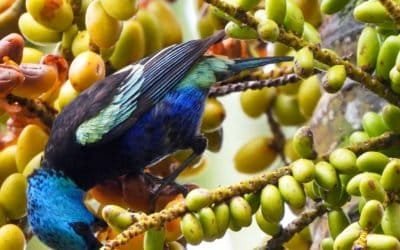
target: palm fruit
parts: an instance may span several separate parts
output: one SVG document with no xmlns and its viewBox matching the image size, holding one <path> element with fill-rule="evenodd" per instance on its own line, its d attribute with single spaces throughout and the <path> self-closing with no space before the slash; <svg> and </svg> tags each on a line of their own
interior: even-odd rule
<svg viewBox="0 0 400 250">
<path fill-rule="evenodd" d="M 181 27 L 173 12 L 166 2 L 162 0 L 153 0 L 148 4 L 147 9 L 149 11 L 158 18 L 159 23 L 163 41 L 163 47 L 165 47 L 173 44 L 182 42 L 182 32 Z"/>
<path fill-rule="evenodd" d="M 76 91 L 80 92 L 86 89 L 90 86 L 97 81 L 105 78 L 105 65 L 103 59 L 99 55 L 95 53 L 90 51 L 86 51 L 78 55 L 72 62 L 69 69 L 68 76 L 69 74 L 69 79 L 72 85 Z"/>
<path fill-rule="evenodd" d="M 382 218 L 384 213 L 384 209 L 382 203 L 376 200 L 369 200 L 363 207 L 360 214 L 359 223 L 362 228 L 368 230 L 372 230 L 381 223 Z"/>
<path fill-rule="evenodd" d="M 301 124 L 305 121 L 305 117 L 300 112 L 298 100 L 296 96 L 291 96 L 284 94 L 279 94 L 276 99 L 273 106 L 273 110 L 278 120 L 282 125 L 289 126 L 297 125 Z"/>
<path fill-rule="evenodd" d="M 358 222 L 351 224 L 339 234 L 336 238 L 334 242 L 334 249 L 352 249 L 353 243 L 357 240 L 360 235 L 362 230 L 358 223 L 356 223 Z"/>
<path fill-rule="evenodd" d="M 367 172 L 383 173 L 382 172 L 389 161 L 389 158 L 385 155 L 384 154 L 379 152 L 370 151 L 362 154 L 357 158 L 356 165 L 360 171 Z"/>
<path fill-rule="evenodd" d="M 44 54 L 43 52 L 37 49 L 29 47 L 24 47 L 23 52 L 22 63 L 39 63 L 41 59 Z"/>
<path fill-rule="evenodd" d="M 259 117 L 263 114 L 270 108 L 273 101 L 276 95 L 276 89 L 272 88 L 264 88 L 260 90 L 247 90 L 241 93 L 240 97 L 240 101 L 242 109 L 243 109 L 244 113 L 250 117 L 255 118 Z"/>
<path fill-rule="evenodd" d="M 230 222 L 230 215 L 229 206 L 225 203 L 221 203 L 214 206 L 213 209 L 215 215 L 218 231 L 218 238 L 221 238 L 225 233 L 229 226 Z"/>
<path fill-rule="evenodd" d="M 295 34 L 300 36 L 303 34 L 304 26 L 304 17 L 302 12 L 300 8 L 295 4 L 291 1 L 287 1 L 286 8 L 286 14 L 284 20 L 284 26 L 287 30 L 291 31 Z"/>
<path fill-rule="evenodd" d="M 333 189 L 339 182 L 338 176 L 335 168 L 329 163 L 324 161 L 321 161 L 316 164 L 315 169 L 315 179 L 319 186 L 320 186 L 324 189 L 329 190 Z"/>
<path fill-rule="evenodd" d="M 257 224 L 262 231 L 269 235 L 273 236 L 279 233 L 281 229 L 281 228 L 279 223 L 272 223 L 267 220 L 264 218 L 262 212 L 261 214 L 261 210 L 258 210 L 255 216 L 255 217 Z"/>
<path fill-rule="evenodd" d="M 279 24 L 283 24 L 286 15 L 287 7 L 287 1 L 285 0 L 265 0 L 265 9 L 267 18 L 272 20 Z"/>
<path fill-rule="evenodd" d="M 285 201 L 291 207 L 295 209 L 300 209 L 304 207 L 306 200 L 305 194 L 303 189 L 301 185 L 291 176 L 284 176 L 279 179 L 279 180 L 278 184 L 280 193 Z"/>
<path fill-rule="evenodd" d="M 25 0 L 7 0 L 1 2 L 0 5 L 0 38 L 5 36 L 11 33 L 19 31 L 18 30 L 18 20 L 20 16 L 25 10 Z"/>
<path fill-rule="evenodd" d="M 317 155 L 314 149 L 313 133 L 309 127 L 300 127 L 296 132 L 292 140 L 292 145 L 297 154 L 304 158 L 309 159 L 314 159 Z"/>
<path fill-rule="evenodd" d="M 200 222 L 194 214 L 190 213 L 186 213 L 183 217 L 181 221 L 181 230 L 183 234 L 184 237 L 189 244 L 196 245 L 200 244 L 203 239 L 204 236 L 202 226 Z"/>
<path fill-rule="evenodd" d="M 296 52 L 295 59 L 294 63 L 295 65 L 295 73 L 302 77 L 306 77 L 304 78 L 310 77 L 314 70 L 314 58 L 313 54 L 309 48 L 305 47 Z"/>
<path fill-rule="evenodd" d="M 140 23 L 143 29 L 144 35 L 144 41 L 146 42 L 145 47 L 145 51 L 144 55 L 147 56 L 161 49 L 163 45 L 162 35 L 160 26 L 156 17 L 151 13 L 147 10 L 143 9 L 140 9 L 135 16 L 136 20 Z"/>
<path fill-rule="evenodd" d="M 326 14 L 333 14 L 344 8 L 344 6 L 348 4 L 351 1 L 349 0 L 322 0 L 321 5 L 321 11 Z"/>
<path fill-rule="evenodd" d="M 379 79 L 388 80 L 389 80 L 389 75 L 390 71 L 393 67 L 395 65 L 397 54 L 399 53 L 400 49 L 400 37 L 396 36 L 388 36 L 390 37 L 386 38 L 381 47 L 379 51 L 377 60 L 376 69 L 376 75 Z"/>
<path fill-rule="evenodd" d="M 358 40 L 357 51 L 357 66 L 366 71 L 371 73 L 375 69 L 377 61 L 380 45 L 378 33 L 375 28 L 366 26 L 363 30 Z"/>
<path fill-rule="evenodd" d="M 122 26 L 121 22 L 114 18 L 108 15 L 101 4 L 100 0 L 93 0 L 89 5 L 87 9 L 85 19 L 86 27 L 90 37 L 91 41 L 100 48 L 109 48 L 115 44 L 118 40 L 120 36 L 122 30 Z"/>
<path fill-rule="evenodd" d="M 349 226 L 350 222 L 350 220 L 341 207 L 337 209 L 334 209 L 328 212 L 328 219 L 329 231 L 332 238 L 335 239 L 345 228 Z"/>
<path fill-rule="evenodd" d="M 354 174 L 358 172 L 358 167 L 357 169 L 356 162 L 357 158 L 355 154 L 351 151 L 347 149 L 341 148 L 339 148 L 332 152 L 329 157 L 329 161 L 340 173 L 349 174 Z"/>
<path fill-rule="evenodd" d="M 388 104 L 382 110 L 382 118 L 385 124 L 390 130 L 395 132 L 398 133 L 400 132 L 400 108 L 394 105 Z"/>
<path fill-rule="evenodd" d="M 216 130 L 220 127 L 226 116 L 224 107 L 220 101 L 218 99 L 214 98 L 208 98 L 206 102 L 202 119 L 201 126 L 201 131 L 208 132 L 212 132 Z"/>
<path fill-rule="evenodd" d="M 58 74 L 56 68 L 52 66 L 41 64 L 21 64 L 20 68 L 22 72 L 25 76 L 25 79 L 23 83 L 15 87 L 11 92 L 16 95 L 27 98 L 34 99 L 38 97 L 42 94 L 49 90 L 56 82 Z"/>
<path fill-rule="evenodd" d="M 26 190 L 27 186 L 27 182 L 26 178 L 20 173 L 14 173 L 8 177 L 3 183 L 0 188 L 0 205 L 4 210 L 8 218 L 14 220 L 19 219 L 26 215 L 27 209 L 26 202 L 27 204 Z"/>
<path fill-rule="evenodd" d="M 48 139 L 48 135 L 37 125 L 27 125 L 22 131 L 18 139 L 17 144 L 16 159 L 16 163 L 18 171 L 22 173 L 24 169 L 29 162 L 34 156 L 43 151 Z"/>
<path fill-rule="evenodd" d="M 68 29 L 72 24 L 74 16 L 73 12 L 72 7 L 69 1 L 63 0 L 56 0 L 58 1 L 50 0 L 26 0 L 26 6 L 27 10 L 32 17 L 39 23 L 44 26 L 50 29 L 57 31 L 64 31 Z"/>
<path fill-rule="evenodd" d="M 202 208 L 199 212 L 199 219 L 202 226 L 203 231 L 204 235 L 204 240 L 208 241 L 212 241 L 216 239 L 218 237 L 219 231 L 215 213 L 214 212 L 211 207 L 204 207 L 206 208 Z"/>
<path fill-rule="evenodd" d="M 141 25 L 138 21 L 134 20 L 131 20 L 124 22 L 122 32 L 119 39 L 115 45 L 115 47 L 109 61 L 114 69 L 119 69 L 138 60 L 144 56 L 145 52 L 146 41 L 144 35 L 144 31 Z"/>
<path fill-rule="evenodd" d="M 299 7 L 302 11 L 304 16 L 304 19 L 313 26 L 317 27 L 321 24 L 322 20 L 322 17 L 320 9 L 319 0 L 295 0 L 292 2 L 295 2 Z"/>
<path fill-rule="evenodd" d="M 1 183 L 10 175 L 18 171 L 16 161 L 16 155 L 17 147 L 16 145 L 12 145 L 7 147 L 0 152 L 0 183 Z"/>
<path fill-rule="evenodd" d="M 188 193 L 185 199 L 186 206 L 187 206 L 190 211 L 197 211 L 204 207 L 205 207 L 211 204 L 212 200 L 211 198 L 211 194 L 209 190 L 202 188 L 197 188 Z"/>
<path fill-rule="evenodd" d="M 25 177 L 27 177 L 35 171 L 33 170 L 40 168 L 41 164 L 41 161 L 43 157 L 44 153 L 45 152 L 40 152 L 30 160 L 24 169 L 22 173 Z"/>
<path fill-rule="evenodd" d="M 71 50 L 74 57 L 76 57 L 81 53 L 85 51 L 88 51 L 90 47 L 90 39 L 89 34 L 87 30 L 83 30 L 78 32 L 73 41 L 71 46 Z"/>
<path fill-rule="evenodd" d="M 258 38 L 258 34 L 257 31 L 252 28 L 248 26 L 242 25 L 240 25 L 232 21 L 230 21 L 225 27 L 225 31 L 228 36 L 232 38 L 245 40 L 250 39 L 256 39 Z"/>
<path fill-rule="evenodd" d="M 305 183 L 309 182 L 313 180 L 315 175 L 315 168 L 314 163 L 310 160 L 304 159 L 300 159 L 291 163 L 293 177 L 299 182 L 301 183 Z"/>
<path fill-rule="evenodd" d="M 231 199 L 229 205 L 231 218 L 231 222 L 233 221 L 234 223 L 240 227 L 245 227 L 250 226 L 252 217 L 252 211 L 250 206 L 246 200 L 242 197 L 238 196 Z"/>
<path fill-rule="evenodd" d="M 364 130 L 368 135 L 368 136 L 373 137 L 378 136 L 389 130 L 389 128 L 388 128 L 383 120 L 382 116 L 374 112 L 368 112 L 363 115 L 362 121 L 362 125 Z"/>
<path fill-rule="evenodd" d="M 283 217 L 284 215 L 284 202 L 279 190 L 276 186 L 272 185 L 266 185 L 268 186 L 264 187 L 261 193 L 260 198 L 261 209 L 260 209 L 264 218 L 268 221 L 272 223 L 279 223 Z"/>
<path fill-rule="evenodd" d="M 381 24 L 385 24 L 393 22 L 389 14 L 386 10 L 385 8 L 379 1 L 375 0 L 370 0 L 372 1 L 367 1 L 363 2 L 356 6 L 353 13 L 354 17 L 357 21 L 368 23 Z"/>
<path fill-rule="evenodd" d="M 397 202 L 391 202 L 393 203 L 389 203 L 385 209 L 383 217 L 381 223 L 382 228 L 384 233 L 395 237 L 400 240 L 400 219 L 399 215 L 400 211 L 400 204 Z"/>
<path fill-rule="evenodd" d="M 341 89 L 344 84 L 347 77 L 347 73 L 345 68 L 344 65 L 336 65 L 329 68 L 326 74 L 323 84 L 324 89 L 329 93 L 335 93 Z"/>
<path fill-rule="evenodd" d="M 101 0 L 101 3 L 107 13 L 114 18 L 120 20 L 126 20 L 132 17 L 136 12 L 138 8 L 138 0 L 121 0 L 117 1 L 109 0 Z"/>
<path fill-rule="evenodd" d="M 277 152 L 272 145 L 272 139 L 267 137 L 259 137 L 253 139 L 247 143 L 242 146 L 236 153 L 234 157 L 235 168 L 240 172 L 245 173 L 255 173 L 260 171 L 270 166 L 275 160 L 277 156 Z"/>
<path fill-rule="evenodd" d="M 24 234 L 21 229 L 17 226 L 12 224 L 8 224 L 3 226 L 0 228 L 0 249 L 5 250 L 24 250 L 26 247 L 26 242 Z"/>
<path fill-rule="evenodd" d="M 50 29 L 40 24 L 34 20 L 32 16 L 28 13 L 25 13 L 20 16 L 18 24 L 21 32 L 27 40 L 31 41 L 29 42 L 40 44 L 55 43 L 61 40 L 62 34 L 61 32 L 58 32 Z"/>
<path fill-rule="evenodd" d="M 165 236 L 165 232 L 164 230 L 150 229 L 146 231 L 144 237 L 144 249 L 147 250 L 160 250 L 164 248 Z"/>
<path fill-rule="evenodd" d="M 321 95 L 321 90 L 320 86 L 321 84 L 319 78 L 315 75 L 303 80 L 299 88 L 297 96 L 298 100 L 298 103 L 300 111 L 303 116 L 308 118 L 312 116 L 315 109 L 320 99 Z"/>
</svg>

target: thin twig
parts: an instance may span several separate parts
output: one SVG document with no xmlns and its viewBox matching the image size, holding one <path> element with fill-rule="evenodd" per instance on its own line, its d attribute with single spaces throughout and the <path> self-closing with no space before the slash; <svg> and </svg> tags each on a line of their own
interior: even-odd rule
<svg viewBox="0 0 400 250">
<path fill-rule="evenodd" d="M 396 134 L 392 132 L 387 132 L 379 136 L 371 138 L 363 142 L 358 143 L 347 147 L 346 148 L 352 151 L 357 155 L 359 155 L 365 152 L 370 151 L 386 149 L 395 146 L 399 146 L 400 144 L 400 134 Z"/>
<path fill-rule="evenodd" d="M 347 73 L 348 77 L 362 84 L 367 88 L 394 105 L 400 106 L 400 100 L 399 96 L 391 90 L 389 86 L 385 85 L 377 79 L 371 75 L 348 61 L 344 60 L 332 51 L 328 50 L 324 50 L 317 44 L 310 43 L 292 33 L 287 31 L 282 27 L 280 27 L 280 32 L 277 41 L 282 43 L 297 50 L 308 46 L 313 53 L 315 59 L 330 66 L 337 65 L 344 65 Z M 257 30 L 258 22 L 252 14 L 221 0 L 204 0 L 213 5 L 244 24 Z"/>
<path fill-rule="evenodd" d="M 399 28 L 400 24 L 400 7 L 397 3 L 392 0 L 379 0 L 381 4 L 385 7 L 390 16 Z"/>
<path fill-rule="evenodd" d="M 289 164 L 285 155 L 284 151 L 284 147 L 286 139 L 284 134 L 281 128 L 281 125 L 276 120 L 274 116 L 271 108 L 266 111 L 267 121 L 273 135 L 273 139 L 271 143 L 271 147 L 275 149 L 275 151 L 279 154 L 282 161 L 285 165 Z"/>
<path fill-rule="evenodd" d="M 382 150 L 385 149 L 395 146 L 400 146 L 400 134 L 398 134 L 391 132 L 386 132 L 382 134 L 382 135 L 367 139 L 368 140 L 344 147 L 348 149 L 353 152 L 357 155 L 370 151 Z M 330 152 L 320 157 L 320 159 L 327 160 L 329 159 L 329 156 L 331 152 Z"/>
<path fill-rule="evenodd" d="M 325 205 L 321 203 L 317 203 L 314 208 L 309 209 L 303 212 L 294 220 L 284 228 L 275 236 L 270 239 L 267 244 L 266 249 L 269 250 L 277 250 L 284 249 L 283 244 L 288 241 L 297 233 L 301 231 L 306 227 L 312 223 L 315 219 L 325 214 L 328 210 Z"/>
<path fill-rule="evenodd" d="M 22 107 L 26 112 L 30 114 L 34 117 L 37 117 L 43 124 L 49 128 L 51 128 L 55 118 L 57 112 L 53 109 L 44 103 L 39 101 L 40 100 L 33 100 L 21 97 L 16 96 L 11 94 L 6 95 L 6 100 L 9 105 L 15 104 L 16 103 Z"/>
<path fill-rule="evenodd" d="M 178 202 L 174 206 L 162 210 L 162 211 L 145 216 L 142 219 L 125 230 L 114 239 L 106 242 L 104 246 L 100 249 L 105 250 L 111 250 L 117 247 L 125 244 L 132 238 L 147 231 L 152 228 L 158 228 L 163 226 L 167 222 L 182 216 L 189 211 L 184 202 Z M 289 167 L 282 167 L 268 173 L 263 174 L 230 186 L 217 188 L 211 191 L 213 203 L 219 203 L 236 196 L 242 195 L 248 193 L 254 192 L 259 190 L 268 184 L 276 184 L 279 178 L 290 173 L 291 172 Z"/>
<path fill-rule="evenodd" d="M 294 73 L 294 67 L 292 66 L 286 66 L 282 67 L 277 67 L 270 70 L 266 72 L 263 70 L 248 71 L 244 71 L 239 74 L 233 76 L 218 82 L 213 85 L 214 86 L 219 86 L 229 84 L 246 81 L 257 80 L 267 80 L 280 77 Z"/>
<path fill-rule="evenodd" d="M 266 87 L 276 87 L 295 83 L 302 79 L 295 74 L 290 74 L 284 76 L 272 79 L 266 80 L 259 80 L 243 82 L 239 82 L 231 84 L 227 84 L 218 86 L 212 86 L 209 92 L 209 97 L 218 97 L 227 95 L 236 92 L 242 92 L 249 89 L 260 89 Z"/>
</svg>

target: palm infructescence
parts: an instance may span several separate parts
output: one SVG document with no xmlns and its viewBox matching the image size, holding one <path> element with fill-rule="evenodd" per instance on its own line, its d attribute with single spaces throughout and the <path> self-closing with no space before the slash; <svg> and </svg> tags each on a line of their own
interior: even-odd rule
<svg viewBox="0 0 400 250">
<path fill-rule="evenodd" d="M 206 139 L 199 133 L 199 125 L 209 87 L 215 82 L 242 70 L 261 66 L 266 64 L 293 60 L 289 57 L 263 58 L 236 60 L 203 55 L 210 46 L 223 38 L 225 33 L 221 32 L 209 38 L 202 40 L 195 40 L 166 48 L 153 56 L 142 60 L 136 64 L 131 65 L 99 82 L 83 93 L 58 116 L 53 126 L 42 164 L 42 168 L 34 173 L 29 179 L 28 198 L 28 220 L 34 231 L 43 242 L 55 249 L 68 249 L 73 250 L 98 249 L 100 245 L 91 232 L 91 226 L 95 220 L 93 215 L 86 209 L 83 203 L 84 192 L 98 183 L 128 173 L 141 173 L 145 167 L 180 149 L 191 148 L 196 156 L 205 151 Z"/>
</svg>

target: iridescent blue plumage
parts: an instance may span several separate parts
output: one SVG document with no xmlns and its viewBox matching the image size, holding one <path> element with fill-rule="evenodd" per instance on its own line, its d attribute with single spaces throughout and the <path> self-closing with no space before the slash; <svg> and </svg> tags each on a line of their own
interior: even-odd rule
<svg viewBox="0 0 400 250">
<path fill-rule="evenodd" d="M 53 170 L 38 170 L 29 178 L 28 195 L 28 221 L 40 239 L 56 250 L 66 249 L 73 250 L 91 250 L 98 249 L 99 246 L 94 237 L 95 236 L 86 234 L 91 231 L 89 226 L 95 221 L 94 217 L 85 207 L 83 203 L 84 191 L 78 188 L 76 184 L 70 179 L 66 177 L 60 172 Z"/>
<path fill-rule="evenodd" d="M 199 131 L 200 122 L 209 87 L 215 82 L 242 70 L 256 67 L 270 63 L 292 60 L 290 57 L 260 58 L 241 60 L 231 60 L 224 58 L 202 56 L 209 47 L 224 37 L 224 33 L 219 33 L 214 36 L 203 40 L 195 40 L 179 45 L 169 47 L 149 58 L 145 58 L 135 65 L 131 65 L 99 82 L 81 94 L 59 114 L 53 126 L 42 164 L 43 168 L 30 177 L 28 193 L 28 218 L 34 232 L 47 244 L 55 249 L 90 250 L 99 246 L 90 231 L 94 219 L 84 206 L 82 200 L 84 191 L 105 180 L 128 174 L 141 173 L 145 167 L 177 150 L 191 148 L 197 154 L 201 154 L 205 148 L 206 141 Z"/>
</svg>

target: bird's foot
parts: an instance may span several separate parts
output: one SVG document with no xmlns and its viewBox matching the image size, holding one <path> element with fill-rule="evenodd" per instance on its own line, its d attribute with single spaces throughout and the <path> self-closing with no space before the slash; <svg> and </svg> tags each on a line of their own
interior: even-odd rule
<svg viewBox="0 0 400 250">
<path fill-rule="evenodd" d="M 155 190 L 152 196 L 151 200 L 152 208 L 155 208 L 155 204 L 157 200 L 164 188 L 170 185 L 176 185 L 184 187 L 180 185 L 175 183 L 175 179 L 179 176 L 179 174 L 183 171 L 189 166 L 193 164 L 196 160 L 205 150 L 207 146 L 207 140 L 203 135 L 195 136 L 188 147 L 192 149 L 193 153 L 186 159 L 182 163 L 179 167 L 174 170 L 170 175 L 160 180 L 160 184 Z M 189 190 L 185 188 L 183 190 L 181 187 L 181 192 L 185 195 Z"/>
<path fill-rule="evenodd" d="M 192 184 L 179 184 L 174 182 L 164 185 L 165 181 L 165 177 L 164 179 L 149 175 L 152 180 L 153 184 L 154 182 L 154 187 L 150 194 L 150 203 L 149 201 L 150 207 L 150 212 L 154 212 L 160 203 L 164 203 L 162 202 L 166 200 L 171 200 L 171 198 L 181 194 L 185 196 L 191 190 L 197 187 L 196 185 Z"/>
</svg>

